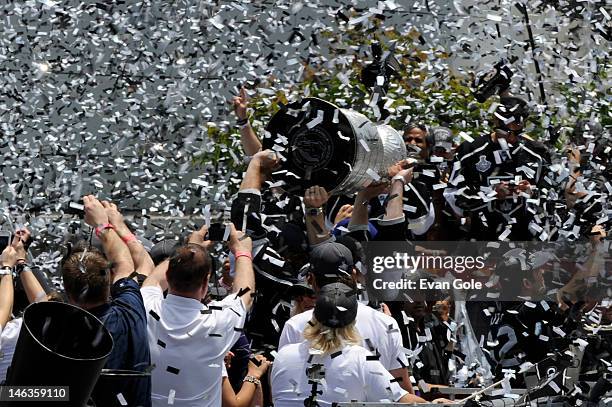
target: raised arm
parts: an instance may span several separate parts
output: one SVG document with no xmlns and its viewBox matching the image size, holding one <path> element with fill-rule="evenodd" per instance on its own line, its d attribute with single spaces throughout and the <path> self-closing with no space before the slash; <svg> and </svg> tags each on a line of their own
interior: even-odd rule
<svg viewBox="0 0 612 407">
<path fill-rule="evenodd" d="M 404 215 L 403 210 L 403 197 L 405 185 L 411 182 L 413 175 L 413 171 L 411 167 L 410 169 L 400 170 L 392 179 L 391 190 L 384 217 L 385 220 L 391 220 L 400 218 Z"/>
<path fill-rule="evenodd" d="M 249 310 L 252 304 L 252 295 L 255 291 L 255 278 L 252 263 L 252 248 L 253 246 L 251 238 L 246 235 L 241 231 L 237 230 L 233 224 L 230 224 L 231 230 L 229 240 L 229 248 L 234 255 L 235 259 L 235 269 L 236 271 L 233 283 L 233 293 L 247 293 L 241 296 L 246 309 Z"/>
<path fill-rule="evenodd" d="M 256 380 L 249 381 L 245 380 L 238 394 L 235 393 L 227 377 L 223 377 L 222 388 L 222 407 L 242 407 L 259 406 L 263 405 L 261 383 L 253 383 L 253 381 L 259 381 L 267 370 L 271 363 L 263 355 L 258 355 L 254 357 L 258 361 L 259 365 L 255 365 L 253 361 L 249 361 L 248 366 L 247 376 Z"/>
<path fill-rule="evenodd" d="M 385 183 L 372 183 L 367 187 L 359 191 L 356 196 L 353 207 L 352 216 L 349 225 L 349 230 L 367 230 L 368 220 L 368 203 L 373 198 L 384 192 L 389 185 Z"/>
<path fill-rule="evenodd" d="M 266 179 L 266 173 L 268 172 L 278 164 L 278 159 L 275 153 L 271 150 L 264 150 L 255 154 L 249 164 L 240 187 L 240 191 L 247 190 L 255 190 L 260 191 L 264 182 Z"/>
<path fill-rule="evenodd" d="M 96 235 L 101 240 L 106 257 L 112 264 L 112 281 L 113 283 L 122 278 L 129 277 L 134 270 L 134 264 L 131 257 L 130 252 L 109 221 L 105 208 L 99 200 L 92 195 L 83 197 L 85 213 L 85 222 L 89 225 L 95 228 Z"/>
<path fill-rule="evenodd" d="M 115 228 L 115 230 L 121 239 L 128 247 L 136 272 L 146 276 L 150 275 L 155 267 L 154 263 L 150 256 L 142 244 L 130 230 L 125 221 L 122 215 L 115 204 L 105 201 L 101 201 L 104 207 L 108 216 L 109 221 Z"/>
<path fill-rule="evenodd" d="M 1 268 L 0 273 L 0 328 L 3 328 L 9 320 L 11 316 L 14 297 L 14 291 L 12 273 L 12 269 L 16 264 L 18 257 L 17 252 L 13 246 L 8 245 L 3 251 L 0 257 Z"/>
<path fill-rule="evenodd" d="M 17 252 L 18 259 L 16 263 L 18 274 L 27 297 L 30 303 L 44 301 L 47 299 L 45 291 L 40 282 L 30 267 L 27 263 L 27 251 L 23 244 L 30 239 L 31 233 L 26 227 L 24 229 L 16 231 L 13 246 Z"/>
<path fill-rule="evenodd" d="M 262 145 L 260 141 L 251 126 L 250 123 L 247 110 L 248 106 L 248 97 L 245 89 L 241 87 L 239 96 L 233 98 L 234 111 L 238 119 L 237 125 L 240 127 L 241 141 L 244 151 L 247 156 L 253 156 L 262 149 Z"/>
<path fill-rule="evenodd" d="M 327 191 L 322 187 L 316 185 L 305 190 L 304 199 L 306 225 L 308 240 L 311 245 L 316 245 L 330 239 L 331 234 L 326 225 L 324 207 L 329 198 Z"/>
</svg>

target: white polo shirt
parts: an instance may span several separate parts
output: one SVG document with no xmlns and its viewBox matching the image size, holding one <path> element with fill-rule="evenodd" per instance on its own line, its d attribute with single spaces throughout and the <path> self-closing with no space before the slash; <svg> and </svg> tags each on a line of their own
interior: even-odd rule
<svg viewBox="0 0 612 407">
<path fill-rule="evenodd" d="M 380 361 L 387 370 L 392 370 L 408 366 L 407 358 L 402 351 L 402 340 L 400 331 L 397 323 L 395 319 L 383 313 L 365 305 L 358 303 L 358 307 L 356 319 L 356 327 L 363 341 L 363 347 L 369 350 L 373 347 L 377 349 L 380 354 Z M 279 349 L 289 344 L 299 343 L 303 341 L 303 332 L 307 324 L 312 319 L 313 313 L 313 309 L 294 316 L 288 320 L 285 324 L 279 340 Z"/>
<path fill-rule="evenodd" d="M 207 306 L 194 299 L 168 294 L 164 300 L 162 291 L 159 287 L 147 286 L 141 289 L 147 314 L 147 327 L 151 356 L 151 363 L 156 366 L 152 373 L 152 406 L 157 407 L 172 405 L 176 407 L 221 407 L 222 388 L 221 384 L 223 360 L 225 355 L 238 339 L 245 322 L 246 312 L 243 301 L 233 293 L 221 301 L 212 303 Z"/>
<path fill-rule="evenodd" d="M 309 381 L 306 371 L 315 364 L 323 364 L 324 377 L 315 390 L 323 392 L 315 398 L 319 405 L 330 405 L 334 402 L 347 402 L 351 401 L 370 402 L 396 402 L 407 393 L 397 382 L 390 382 L 394 379 L 378 360 L 367 360 L 372 353 L 361 347 L 350 345 L 344 347 L 341 352 L 335 352 L 330 355 L 311 355 L 308 341 L 297 344 L 290 344 L 282 348 L 278 353 L 273 364 L 271 375 L 272 398 L 275 407 L 303 407 L 305 399 L 309 397 L 313 390 L 313 385 Z"/>
<path fill-rule="evenodd" d="M 8 368 L 11 364 L 21 327 L 23 322 L 23 318 L 16 318 L 7 322 L 5 327 L 0 326 L 0 382 L 5 381 Z"/>
</svg>

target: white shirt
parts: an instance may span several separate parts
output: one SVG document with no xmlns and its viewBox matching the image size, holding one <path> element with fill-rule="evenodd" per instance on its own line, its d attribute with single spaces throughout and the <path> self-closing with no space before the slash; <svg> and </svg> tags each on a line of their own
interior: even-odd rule
<svg viewBox="0 0 612 407">
<path fill-rule="evenodd" d="M 21 327 L 23 322 L 23 318 L 16 318 L 7 322 L 7 323 L 3 329 L 0 325 L 0 382 L 5 381 L 8 368 L 11 364 Z"/>
<path fill-rule="evenodd" d="M 392 370 L 408 366 L 408 363 L 405 355 L 402 351 L 402 340 L 398 325 L 394 318 L 365 305 L 358 303 L 358 307 L 356 319 L 356 327 L 363 341 L 363 347 L 369 350 L 373 347 L 377 349 L 380 354 L 380 361 L 387 370 Z M 307 324 L 313 318 L 313 309 L 294 316 L 288 320 L 285 324 L 279 340 L 279 349 L 289 344 L 299 343 L 303 341 L 303 332 Z"/>
<path fill-rule="evenodd" d="M 146 286 L 141 289 L 147 315 L 147 328 L 152 362 L 156 367 L 152 372 L 152 406 L 157 407 L 166 407 L 170 405 L 177 407 L 220 407 L 222 390 L 221 382 L 223 361 L 225 355 L 237 340 L 244 325 L 246 313 L 243 301 L 232 293 L 220 302 L 213 302 L 207 306 L 194 299 L 177 296 L 170 294 L 164 300 L 161 288 L 153 286 Z M 172 405 L 170 399 L 175 399 Z"/>
<path fill-rule="evenodd" d="M 272 398 L 275 407 L 303 407 L 305 399 L 311 396 L 313 385 L 308 383 L 307 369 L 316 364 L 323 364 L 324 378 L 315 390 L 323 392 L 315 398 L 319 405 L 330 405 L 334 402 L 348 402 L 352 400 L 363 402 L 396 402 L 407 393 L 396 381 L 392 383 L 393 377 L 378 360 L 366 360 L 372 353 L 359 346 L 348 345 L 343 348 L 341 354 L 332 353 L 333 358 L 329 355 L 311 355 L 308 341 L 302 343 L 286 345 L 278 353 L 273 364 L 271 375 Z"/>
</svg>

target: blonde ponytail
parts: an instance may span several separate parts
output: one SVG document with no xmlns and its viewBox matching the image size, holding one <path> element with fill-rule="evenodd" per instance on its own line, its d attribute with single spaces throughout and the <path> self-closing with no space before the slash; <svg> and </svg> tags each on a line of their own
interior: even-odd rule
<svg viewBox="0 0 612 407">
<path fill-rule="evenodd" d="M 360 345 L 361 339 L 356 329 L 354 321 L 347 326 L 339 328 L 331 328 L 324 325 L 319 322 L 314 317 L 305 329 L 303 334 L 305 339 L 310 342 L 310 347 L 321 351 L 325 354 L 329 354 L 342 348 L 347 345 Z"/>
</svg>

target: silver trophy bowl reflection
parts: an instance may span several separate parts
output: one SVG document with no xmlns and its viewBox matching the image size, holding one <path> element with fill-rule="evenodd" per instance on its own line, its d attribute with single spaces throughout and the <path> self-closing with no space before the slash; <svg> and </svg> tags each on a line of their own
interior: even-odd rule
<svg viewBox="0 0 612 407">
<path fill-rule="evenodd" d="M 406 149 L 401 135 L 388 125 L 376 125 L 365 116 L 352 110 L 340 108 L 333 104 L 318 98 L 306 98 L 283 107 L 270 120 L 263 141 L 263 147 L 274 151 L 282 157 L 281 167 L 272 174 L 276 184 L 289 192 L 302 194 L 306 188 L 315 185 L 323 186 L 331 195 L 349 195 L 387 176 L 387 168 L 406 157 Z"/>
</svg>

